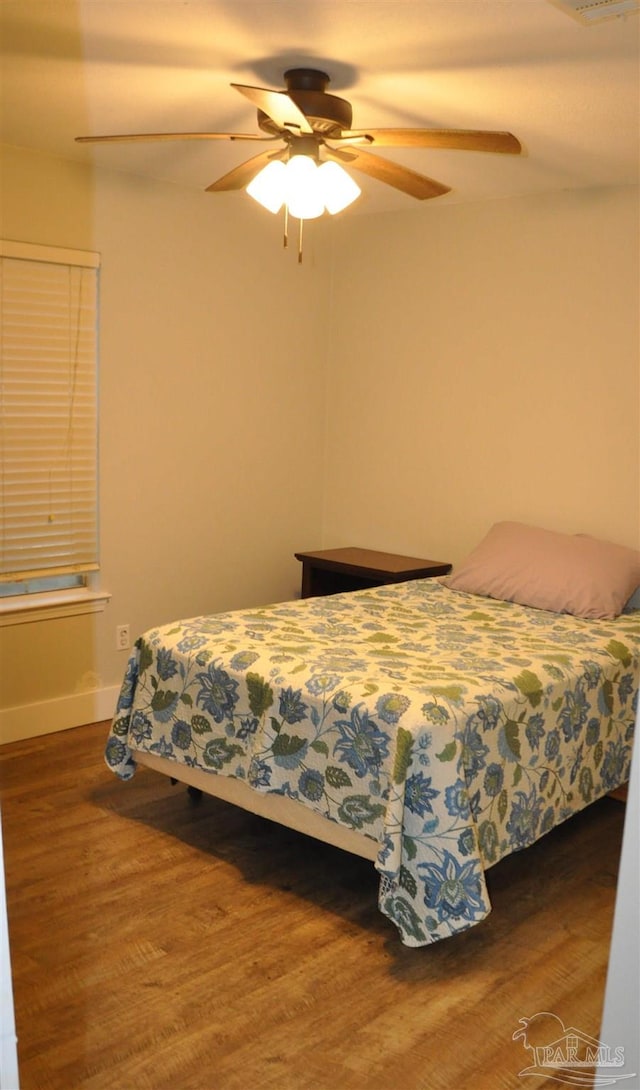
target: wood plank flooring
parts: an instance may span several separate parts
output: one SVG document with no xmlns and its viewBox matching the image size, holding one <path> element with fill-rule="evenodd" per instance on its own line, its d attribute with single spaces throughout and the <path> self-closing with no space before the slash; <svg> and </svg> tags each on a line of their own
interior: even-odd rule
<svg viewBox="0 0 640 1090">
<path fill-rule="evenodd" d="M 102 762 L 107 723 L 0 747 L 0 780 L 21 1090 L 467 1090 L 537 1090 L 560 1085 L 550 1079 L 518 1075 L 532 1060 L 521 1040 L 511 1040 L 521 1018 L 546 1010 L 597 1039 L 599 1032 L 625 806 L 606 798 L 554 831 L 529 850 L 507 859 L 488 873 L 493 912 L 485 922 L 458 937 L 418 950 L 402 947 L 393 926 L 377 912 L 377 877 L 372 865 L 207 797 L 194 806 L 184 788 L 142 768 L 130 783 L 119 782 Z"/>
</svg>

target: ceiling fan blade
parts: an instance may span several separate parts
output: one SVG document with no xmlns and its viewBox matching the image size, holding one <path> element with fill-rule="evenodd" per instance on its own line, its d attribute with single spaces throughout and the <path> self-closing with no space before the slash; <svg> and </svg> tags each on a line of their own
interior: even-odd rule
<svg viewBox="0 0 640 1090">
<path fill-rule="evenodd" d="M 205 192 L 218 192 L 233 191 L 241 189 L 248 185 L 261 169 L 271 161 L 284 158 L 288 153 L 288 149 L 284 148 L 276 152 L 263 152 L 242 163 L 207 187 Z"/>
<path fill-rule="evenodd" d="M 313 130 L 304 114 L 285 91 L 277 91 L 232 83 L 233 87 L 246 97 L 273 120 L 279 127 L 295 134 L 302 133 L 311 134 Z"/>
<path fill-rule="evenodd" d="M 522 150 L 520 142 L 514 135 L 508 132 L 476 130 L 428 129 L 394 128 L 374 128 L 365 130 L 344 130 L 338 139 L 354 143 L 358 141 L 368 142 L 374 147 L 432 148 L 494 152 L 512 154 L 519 154 Z"/>
<path fill-rule="evenodd" d="M 350 146 L 348 156 L 350 166 L 417 199 L 422 200 L 440 196 L 450 191 L 450 187 L 394 162 Z M 347 155 L 335 156 L 332 148 L 326 147 L 326 154 L 347 162 Z"/>
<path fill-rule="evenodd" d="M 244 141 L 269 141 L 279 138 L 275 136 L 263 136 L 255 134 L 208 132 L 184 132 L 180 133 L 161 133 L 123 134 L 88 136 L 81 136 L 74 138 L 77 143 L 85 143 L 126 142 L 147 141 L 180 140 L 220 140 L 224 139 Z"/>
<path fill-rule="evenodd" d="M 342 145 L 338 147 L 328 144 L 324 142 L 325 153 L 329 157 L 341 162 L 348 163 L 353 161 L 356 157 L 359 149 L 354 147 L 350 143 L 346 151 Z"/>
</svg>

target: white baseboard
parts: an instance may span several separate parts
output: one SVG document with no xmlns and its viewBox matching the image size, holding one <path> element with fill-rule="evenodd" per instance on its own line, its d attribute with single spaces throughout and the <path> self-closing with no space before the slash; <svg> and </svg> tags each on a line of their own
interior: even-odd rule
<svg viewBox="0 0 640 1090">
<path fill-rule="evenodd" d="M 120 685 L 116 685 L 30 704 L 0 709 L 0 744 L 23 740 L 91 723 L 113 718 L 120 689 Z"/>
<path fill-rule="evenodd" d="M 10 963 L 10 954 L 5 890 L 2 831 L 0 826 L 0 1090 L 19 1090 L 18 1073 L 12 981 Z"/>
<path fill-rule="evenodd" d="M 19 1085 L 13 995 L 10 961 L 10 954 L 5 891 L 2 831 L 0 826 L 0 1090 L 18 1090 Z"/>
</svg>

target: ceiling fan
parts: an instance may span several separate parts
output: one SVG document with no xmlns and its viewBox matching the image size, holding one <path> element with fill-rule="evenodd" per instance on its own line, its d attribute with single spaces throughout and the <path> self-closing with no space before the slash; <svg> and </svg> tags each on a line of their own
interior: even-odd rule
<svg viewBox="0 0 640 1090">
<path fill-rule="evenodd" d="M 293 68 L 284 73 L 286 92 L 231 83 L 233 87 L 257 106 L 257 124 L 266 136 L 257 134 L 210 132 L 152 133 L 76 137 L 79 143 L 192 139 L 271 142 L 277 140 L 284 141 L 285 147 L 275 151 L 264 151 L 241 164 L 208 186 L 206 191 L 217 192 L 242 189 L 273 159 L 285 159 L 298 152 L 308 155 L 312 152 L 348 165 L 419 200 L 435 197 L 448 192 L 450 187 L 364 149 L 375 148 L 418 148 L 451 149 L 519 154 L 522 146 L 510 132 L 471 130 L 406 128 L 351 129 L 352 107 L 348 101 L 326 92 L 330 77 L 324 72 L 309 68 Z"/>
<path fill-rule="evenodd" d="M 349 166 L 418 200 L 437 197 L 450 191 L 449 186 L 376 154 L 369 149 L 388 148 L 430 148 L 520 154 L 521 144 L 510 132 L 475 130 L 404 128 L 352 129 L 352 108 L 350 102 L 325 91 L 331 79 L 325 72 L 310 68 L 292 68 L 284 72 L 285 90 L 273 90 L 234 83 L 230 84 L 257 107 L 257 124 L 262 133 L 191 132 L 175 133 L 142 133 L 75 137 L 78 143 L 169 140 L 223 140 L 268 143 L 270 147 L 237 166 L 207 187 L 206 192 L 233 191 L 248 187 L 274 163 L 283 166 L 304 157 L 308 166 L 330 163 Z M 285 197 L 271 205 L 254 193 L 257 199 L 272 211 L 285 204 L 285 217 L 289 211 L 301 220 L 321 214 L 325 207 L 321 201 L 314 212 L 298 213 Z M 347 204 L 360 192 L 347 174 L 353 189 Z M 327 201 L 326 208 L 335 212 L 345 205 L 333 207 Z M 283 142 L 284 146 L 272 149 L 273 142 Z"/>
</svg>

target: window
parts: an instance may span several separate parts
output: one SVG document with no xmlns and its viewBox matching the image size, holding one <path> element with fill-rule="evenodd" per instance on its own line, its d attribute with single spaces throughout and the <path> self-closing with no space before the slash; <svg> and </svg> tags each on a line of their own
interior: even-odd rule
<svg viewBox="0 0 640 1090">
<path fill-rule="evenodd" d="M 0 597 L 84 586 L 91 572 L 98 570 L 97 445 L 97 335 L 99 255 L 91 253 L 0 240 Z"/>
</svg>

